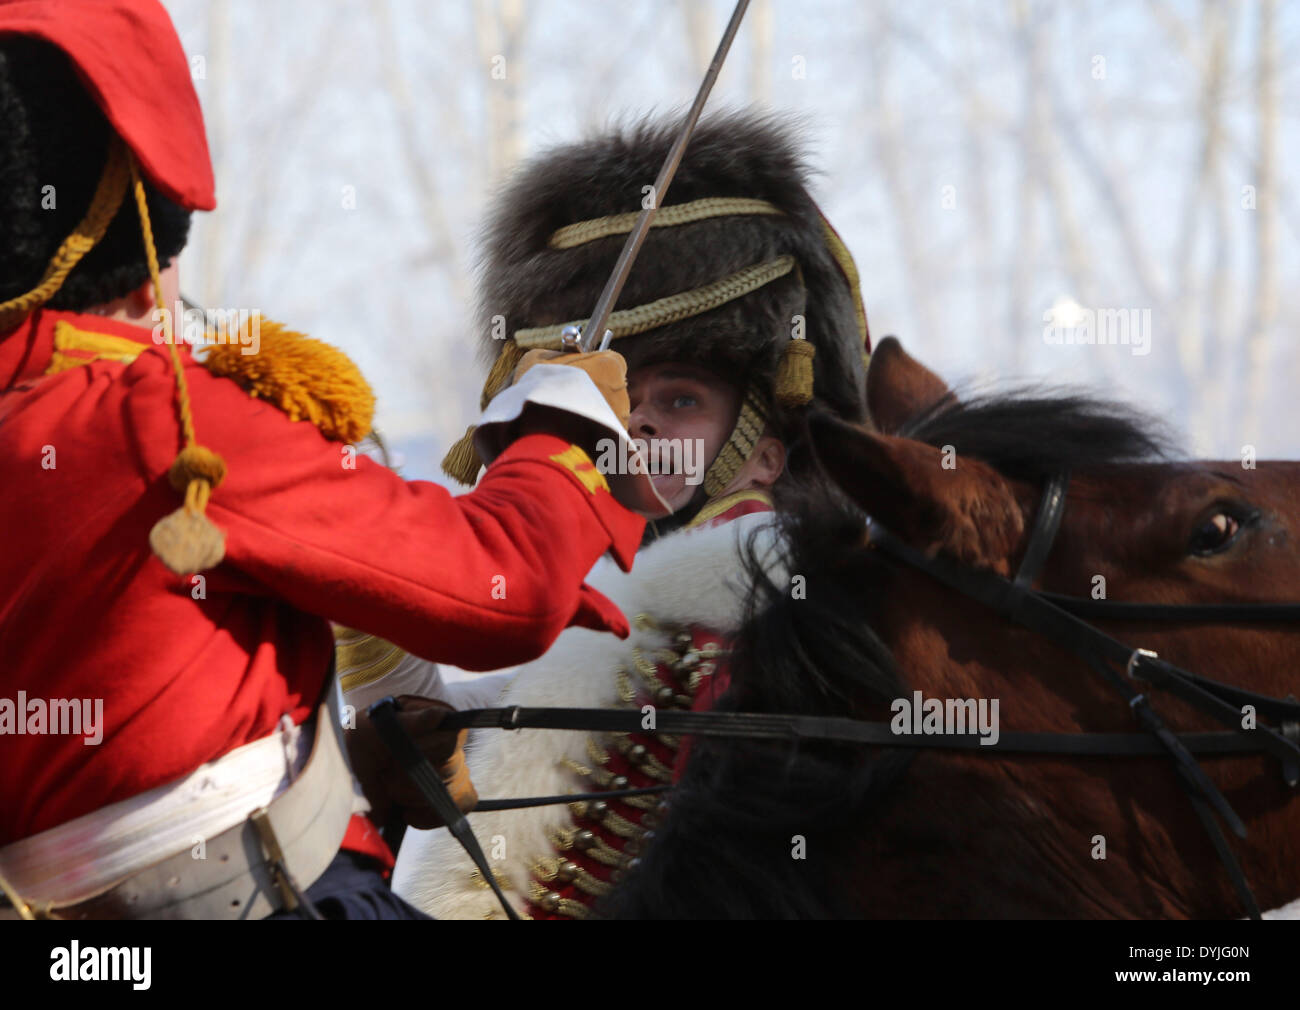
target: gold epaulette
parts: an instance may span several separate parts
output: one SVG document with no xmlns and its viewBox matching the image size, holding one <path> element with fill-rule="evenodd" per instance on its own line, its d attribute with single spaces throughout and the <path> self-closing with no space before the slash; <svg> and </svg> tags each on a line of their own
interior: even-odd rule
<svg viewBox="0 0 1300 1010">
<path fill-rule="evenodd" d="M 251 395 L 276 405 L 293 420 L 309 420 L 330 440 L 357 444 L 371 431 L 375 404 L 374 393 L 357 366 L 340 349 L 288 329 L 273 321 L 260 322 L 257 353 L 245 353 L 248 346 L 236 341 L 206 344 L 206 354 L 194 358 L 214 375 L 232 379 Z M 45 374 L 54 374 L 98 360 L 113 360 L 128 364 L 148 347 L 133 340 L 80 329 L 61 320 L 55 325 L 54 354 Z"/>
<path fill-rule="evenodd" d="M 356 444 L 371 431 L 375 404 L 374 393 L 356 365 L 342 351 L 328 344 L 286 329 L 279 323 L 264 320 L 260 325 L 258 353 L 246 355 L 244 345 L 237 343 L 211 345 L 202 363 L 213 375 L 231 378 L 252 395 L 265 400 L 284 410 L 291 420 L 310 420 L 328 439 Z"/>
</svg>

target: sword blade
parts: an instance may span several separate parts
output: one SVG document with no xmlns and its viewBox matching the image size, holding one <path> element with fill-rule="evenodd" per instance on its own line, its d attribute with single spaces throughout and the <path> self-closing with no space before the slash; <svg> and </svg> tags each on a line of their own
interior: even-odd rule
<svg viewBox="0 0 1300 1010">
<path fill-rule="evenodd" d="M 738 0 L 724 33 L 681 129 L 654 183 L 651 205 L 642 209 L 625 243 L 612 273 L 599 298 L 591 318 L 583 329 L 579 344 L 581 351 L 590 352 L 605 331 L 608 319 L 629 275 L 630 270 L 675 173 L 749 4 L 749 0 Z"/>
</svg>

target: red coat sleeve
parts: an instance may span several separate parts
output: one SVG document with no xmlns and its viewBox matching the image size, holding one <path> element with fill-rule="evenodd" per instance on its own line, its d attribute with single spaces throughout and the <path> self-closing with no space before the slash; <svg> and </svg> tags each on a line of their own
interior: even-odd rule
<svg viewBox="0 0 1300 1010">
<path fill-rule="evenodd" d="M 206 511 L 227 536 L 225 563 L 267 594 L 284 599 L 296 608 L 386 638 L 417 656 L 470 669 L 493 669 L 537 658 L 571 623 L 627 635 L 627 622 L 612 603 L 582 583 L 593 564 L 608 549 L 625 570 L 630 568 L 645 521 L 617 504 L 580 449 L 576 456 L 567 442 L 548 435 L 531 435 L 517 441 L 493 463 L 472 492 L 457 497 L 432 482 L 404 480 L 348 447 L 326 440 L 311 423 L 290 421 L 278 408 L 251 398 L 231 382 L 188 367 L 199 440 L 226 458 L 228 476 L 213 493 Z M 170 458 L 156 447 L 175 445 L 174 422 L 160 411 L 138 419 L 171 431 L 170 437 L 142 438 L 162 480 Z"/>
</svg>

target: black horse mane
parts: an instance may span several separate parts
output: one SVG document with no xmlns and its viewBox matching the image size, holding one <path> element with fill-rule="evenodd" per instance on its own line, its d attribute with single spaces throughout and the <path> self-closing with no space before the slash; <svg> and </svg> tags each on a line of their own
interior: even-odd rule
<svg viewBox="0 0 1300 1010">
<path fill-rule="evenodd" d="M 1122 404 L 1099 397 L 1031 388 L 973 397 L 961 402 L 942 400 L 908 419 L 896 434 L 937 446 L 952 445 L 958 454 L 985 461 L 1008 478 L 1036 483 L 1062 469 L 1083 470 L 1099 466 L 1167 457 L 1173 453 L 1173 439 L 1161 423 Z"/>
<path fill-rule="evenodd" d="M 873 756 L 863 748 L 807 742 L 789 746 L 699 738 L 665 823 L 637 868 L 600 909 L 602 915 L 641 918 L 820 918 L 859 915 L 844 877 L 853 860 L 844 843 L 844 826 L 862 822 L 862 811 L 881 812 L 898 789 L 914 752 L 888 749 Z M 787 491 L 779 502 L 777 524 L 783 540 L 785 577 L 772 580 L 751 540 L 744 564 L 752 585 L 747 618 L 734 643 L 730 687 L 718 710 L 840 715 L 902 696 L 907 689 L 890 653 L 870 626 L 871 563 L 861 548 L 866 516 L 826 481 Z M 1068 466 L 1071 470 L 1167 455 L 1167 440 L 1156 423 L 1109 401 L 1078 395 L 1011 394 L 957 401 L 949 399 L 917 414 L 897 433 L 936 446 L 952 445 L 959 454 L 982 459 L 1010 478 L 1035 481 Z M 804 858 L 796 858 L 799 837 L 804 840 Z"/>
</svg>

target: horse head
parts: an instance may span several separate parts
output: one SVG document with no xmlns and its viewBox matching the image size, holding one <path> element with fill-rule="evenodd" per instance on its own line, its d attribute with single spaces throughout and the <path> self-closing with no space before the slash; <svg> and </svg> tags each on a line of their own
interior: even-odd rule
<svg viewBox="0 0 1300 1010">
<path fill-rule="evenodd" d="M 1112 404 L 1080 396 L 1012 396 L 961 401 L 939 378 L 887 339 L 874 354 L 867 385 L 873 429 L 823 416 L 811 418 L 813 441 L 832 480 L 872 519 L 925 558 L 945 558 L 964 569 L 1011 576 L 1028 552 L 1045 481 L 1066 470 L 1071 475 L 1060 525 L 1037 578 L 1038 589 L 1075 598 L 1164 605 L 1269 604 L 1300 600 L 1300 463 L 1172 461 L 1154 424 Z M 899 804 L 869 834 L 885 846 L 904 885 L 928 875 L 952 882 L 959 864 L 979 883 L 960 884 L 928 906 L 882 882 L 891 874 L 882 870 L 869 890 L 881 907 L 969 915 L 1241 915 L 1231 884 L 1167 757 L 1025 758 L 926 752 L 907 773 L 928 799 Z M 1022 626 L 925 573 L 880 557 L 865 531 L 854 546 L 862 590 L 855 602 L 892 655 L 907 686 L 931 698 L 996 701 L 1002 732 L 1134 733 L 1134 712 L 1078 651 Z M 1092 622 L 1110 635 L 1189 671 L 1261 695 L 1283 698 L 1295 689 L 1300 640 L 1292 620 L 1115 620 L 1111 610 Z M 1300 895 L 1300 805 L 1272 757 L 1255 755 L 1202 758 L 1205 772 L 1249 828 L 1235 854 L 1265 908 Z M 1223 730 L 1224 724 L 1159 689 L 1132 682 L 1174 732 Z M 959 827 L 939 807 L 970 815 Z M 1243 723 L 1260 715 L 1240 705 Z"/>
<path fill-rule="evenodd" d="M 834 486 L 808 489 L 782 512 L 790 583 L 755 578 L 754 612 L 735 643 L 731 687 L 721 709 L 854 717 L 890 727 L 883 746 L 828 744 L 806 736 L 789 745 L 700 739 L 656 841 L 608 905 L 611 914 L 632 916 L 1219 917 L 1242 915 L 1241 894 L 1224 865 L 1235 858 L 1263 908 L 1275 907 L 1300 895 L 1300 806 L 1276 756 L 1292 746 L 1274 732 L 1274 753 L 1240 752 L 1248 711 L 1188 704 L 1148 678 L 1169 662 L 1240 690 L 1281 700 L 1293 687 L 1300 651 L 1293 606 L 1260 621 L 1260 605 L 1300 601 L 1300 464 L 1173 460 L 1156 424 L 1123 407 L 1085 396 L 1024 394 L 963 400 L 890 339 L 876 348 L 867 379 L 872 426 L 857 426 L 820 414 L 809 418 L 811 440 Z M 1121 749 L 1121 753 L 1012 751 L 971 739 L 955 750 L 902 736 L 927 730 L 926 720 L 896 720 L 901 709 L 938 700 L 940 713 L 992 712 L 1001 738 L 1031 733 Z M 1036 630 L 1020 619 L 1047 592 L 1063 608 L 1069 598 L 1230 609 L 1089 615 L 1091 634 L 1117 646 L 1090 658 L 1053 624 Z M 1246 837 L 1226 840 L 1204 796 L 1219 798 Z M 1228 739 L 1232 753 L 1207 753 L 1202 730 Z M 1295 706 L 1265 705 L 1277 726 Z M 1171 755 L 1185 743 L 1198 751 L 1185 765 Z M 1196 775 L 1204 776 L 1205 792 L 1190 800 Z M 1178 739 L 1149 732 L 1160 720 Z M 1243 718 L 1243 727 L 1225 726 L 1224 713 Z M 1134 660 L 1128 647 L 1160 654 Z M 969 585 L 998 589 L 982 599 Z"/>
</svg>

